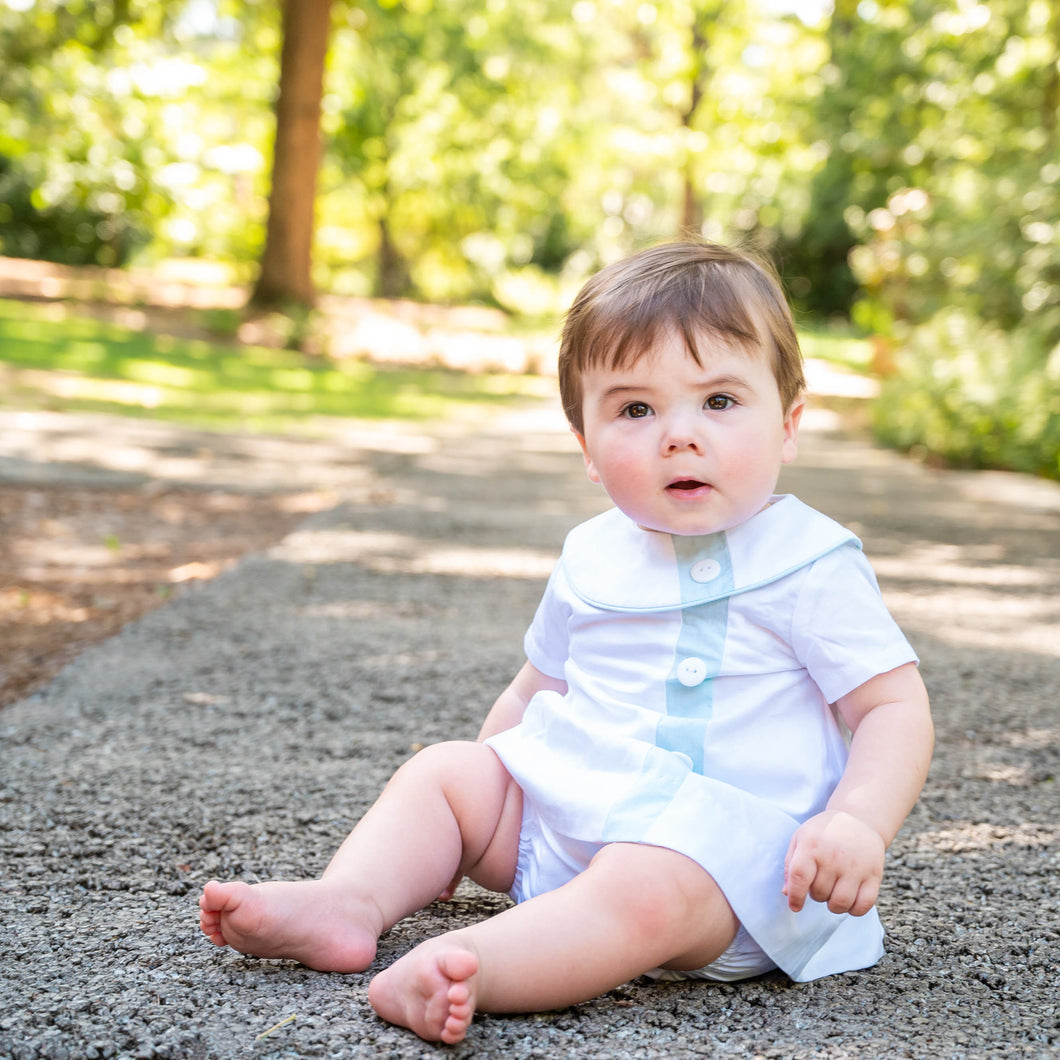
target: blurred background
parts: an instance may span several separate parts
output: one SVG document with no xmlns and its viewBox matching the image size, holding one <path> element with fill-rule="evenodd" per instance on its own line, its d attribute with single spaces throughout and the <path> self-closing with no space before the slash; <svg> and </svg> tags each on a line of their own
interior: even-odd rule
<svg viewBox="0 0 1060 1060">
<path fill-rule="evenodd" d="M 1060 8 L 1054 0 L 562 0 L 289 0 L 67 0 L 0 0 L 0 293 L 1 400 L 30 402 L 46 371 L 65 372 L 47 400 L 104 408 L 117 401 L 162 412 L 209 408 L 216 392 L 262 363 L 287 402 L 311 412 L 364 412 L 351 395 L 368 387 L 364 358 L 470 369 L 478 383 L 548 371 L 558 321 L 576 289 L 598 267 L 650 243 L 691 231 L 765 248 L 777 264 L 798 314 L 806 351 L 880 379 L 871 422 L 879 440 L 945 462 L 1060 477 Z M 127 390 L 91 390 L 89 379 L 122 377 Z M 431 376 L 423 393 L 453 385 Z M 267 361 L 266 349 L 296 360 Z"/>
</svg>

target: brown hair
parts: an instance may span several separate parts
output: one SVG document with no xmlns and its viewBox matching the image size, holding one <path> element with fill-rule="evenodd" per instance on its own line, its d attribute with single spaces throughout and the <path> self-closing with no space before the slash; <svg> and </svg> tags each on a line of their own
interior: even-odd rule
<svg viewBox="0 0 1060 1060">
<path fill-rule="evenodd" d="M 703 364 L 696 340 L 706 335 L 722 337 L 751 351 L 762 350 L 770 355 L 784 411 L 788 412 L 805 387 L 801 356 L 791 312 L 774 269 L 767 261 L 753 254 L 696 239 L 658 245 L 604 268 L 583 286 L 566 316 L 559 354 L 559 386 L 565 412 L 573 428 L 582 432 L 582 373 L 600 365 L 612 370 L 632 364 L 651 348 L 657 337 L 671 329 L 682 335 L 691 358 Z"/>
</svg>

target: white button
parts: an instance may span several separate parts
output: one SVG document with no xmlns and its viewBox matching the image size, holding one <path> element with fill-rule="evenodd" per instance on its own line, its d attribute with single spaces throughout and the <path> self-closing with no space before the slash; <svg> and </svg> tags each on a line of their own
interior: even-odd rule
<svg viewBox="0 0 1060 1060">
<path fill-rule="evenodd" d="M 685 687 L 694 687 L 700 684 L 707 678 L 707 668 L 705 662 L 701 659 L 694 657 L 683 659 L 677 666 L 676 675 L 679 682 Z"/>
<path fill-rule="evenodd" d="M 675 751 L 671 753 L 691 770 L 694 770 L 694 762 L 690 756 L 680 751 Z"/>
<path fill-rule="evenodd" d="M 705 583 L 714 580 L 721 572 L 721 565 L 717 560 L 711 559 L 704 559 L 696 562 L 691 568 L 690 573 L 693 580 L 699 583 Z"/>
</svg>

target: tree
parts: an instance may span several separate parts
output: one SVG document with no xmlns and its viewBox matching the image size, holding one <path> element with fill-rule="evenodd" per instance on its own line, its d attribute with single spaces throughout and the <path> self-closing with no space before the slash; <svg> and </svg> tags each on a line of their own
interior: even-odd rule
<svg viewBox="0 0 1060 1060">
<path fill-rule="evenodd" d="M 532 265 L 555 270 L 575 248 L 566 237 L 567 191 L 575 181 L 571 171 L 585 169 L 583 151 L 596 158 L 584 135 L 585 114 L 572 104 L 586 70 L 588 30 L 572 23 L 567 0 L 532 0 L 484 5 L 480 0 L 361 0 L 334 33 L 333 60 L 351 74 L 333 89 L 339 107 L 328 115 L 329 139 L 321 190 L 324 208 L 353 218 L 352 225 L 328 225 L 317 247 L 321 264 L 357 265 L 373 294 L 390 297 L 412 294 L 430 299 L 496 298 L 495 282 L 510 271 Z"/>
<path fill-rule="evenodd" d="M 874 410 L 877 436 L 902 448 L 913 447 L 973 466 L 1002 466 L 1060 476 L 1060 259 L 1057 64 L 1060 59 L 1060 12 L 1054 4 L 999 0 L 987 6 L 925 0 L 844 1 L 853 42 L 838 73 L 852 86 L 871 64 L 876 83 L 890 83 L 890 94 L 855 91 L 860 105 L 848 115 L 839 146 L 847 149 L 851 194 L 843 214 L 857 240 L 849 258 L 863 295 L 856 308 L 860 321 L 890 338 L 892 373 Z"/>
<path fill-rule="evenodd" d="M 278 96 L 276 106 L 276 131 L 267 230 L 259 277 L 251 299 L 257 306 L 290 303 L 312 305 L 316 299 L 312 275 L 312 250 L 314 229 L 316 185 L 321 153 L 320 119 L 325 67 L 331 23 L 331 0 L 285 0 L 283 11 L 283 42 Z"/>
<path fill-rule="evenodd" d="M 132 250 L 149 242 L 151 224 L 165 217 L 165 204 L 159 201 L 150 178 L 136 164 L 148 142 L 156 146 L 162 138 L 130 113 L 132 98 L 140 94 L 132 77 L 114 77 L 114 71 L 156 58 L 144 39 L 161 44 L 170 34 L 172 15 L 165 7 L 134 0 L 99 5 L 88 0 L 39 0 L 31 5 L 0 4 L 0 253 L 72 264 L 123 265 Z M 166 150 L 155 146 L 156 158 Z"/>
</svg>

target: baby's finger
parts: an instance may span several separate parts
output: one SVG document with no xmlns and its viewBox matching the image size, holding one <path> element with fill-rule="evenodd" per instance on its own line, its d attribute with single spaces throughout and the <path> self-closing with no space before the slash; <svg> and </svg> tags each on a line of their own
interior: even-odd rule
<svg viewBox="0 0 1060 1060">
<path fill-rule="evenodd" d="M 820 901 L 826 901 L 829 910 L 834 913 L 845 913 L 851 911 L 857 900 L 859 893 L 859 885 L 860 881 L 856 878 L 852 880 L 840 877 L 831 888 L 829 893 Z"/>
<path fill-rule="evenodd" d="M 815 879 L 818 869 L 815 859 L 802 853 L 796 849 L 791 852 L 786 868 L 785 883 L 782 891 L 788 898 L 789 908 L 793 911 L 798 912 L 803 908 L 807 894 Z"/>
<path fill-rule="evenodd" d="M 815 901 L 822 903 L 830 903 L 840 878 L 835 870 L 818 863 L 816 873 L 809 890 L 810 897 Z M 851 901 L 855 895 L 852 890 L 846 897 Z"/>
<path fill-rule="evenodd" d="M 869 912 L 875 904 L 879 894 L 880 884 L 879 879 L 871 878 L 862 882 L 855 899 L 848 911 L 855 916 L 862 916 Z"/>
</svg>

